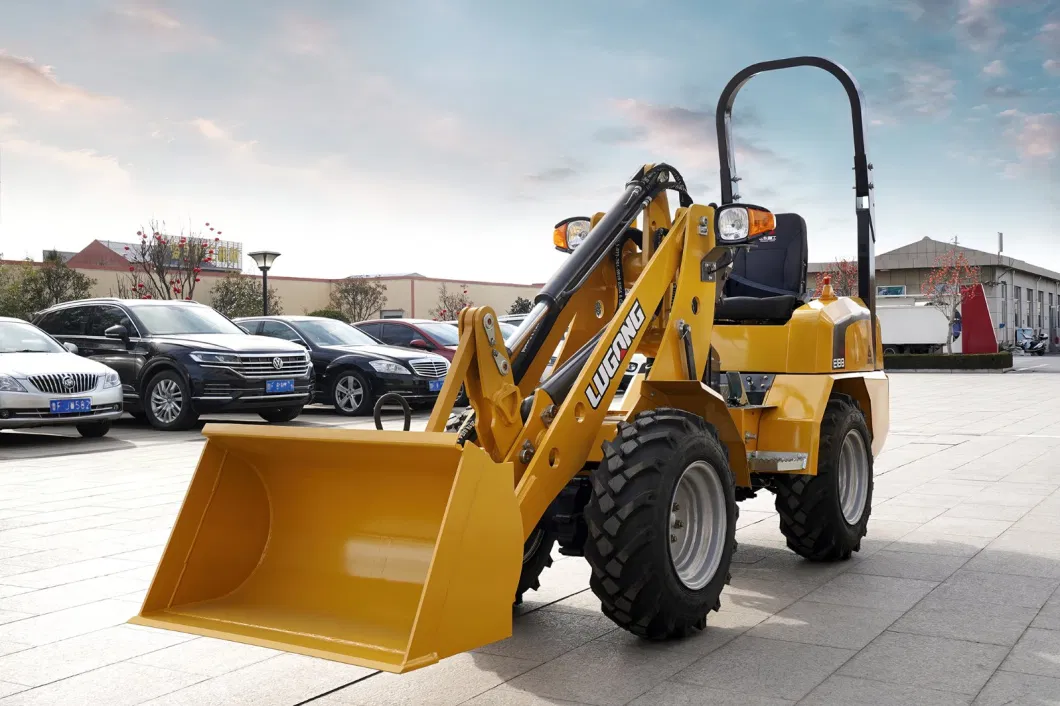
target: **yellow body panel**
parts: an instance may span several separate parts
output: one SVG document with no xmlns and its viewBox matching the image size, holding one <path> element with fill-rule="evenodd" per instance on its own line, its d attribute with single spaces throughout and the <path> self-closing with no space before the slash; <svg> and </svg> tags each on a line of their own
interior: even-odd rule
<svg viewBox="0 0 1060 706">
<path fill-rule="evenodd" d="M 396 672 L 425 666 L 444 657 L 511 636 L 511 601 L 520 573 L 523 541 L 510 464 L 493 462 L 477 445 L 457 446 L 453 434 L 208 424 L 203 430 L 208 440 L 146 600 L 134 623 L 217 637 Z"/>
</svg>

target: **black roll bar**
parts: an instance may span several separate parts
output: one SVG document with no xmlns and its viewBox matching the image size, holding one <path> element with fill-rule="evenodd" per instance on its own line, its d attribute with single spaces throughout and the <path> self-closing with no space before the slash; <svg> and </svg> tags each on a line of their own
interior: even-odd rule
<svg viewBox="0 0 1060 706">
<path fill-rule="evenodd" d="M 716 113 L 716 124 L 721 173 L 721 192 L 722 204 L 733 204 L 739 197 L 734 191 L 734 186 L 739 180 L 736 171 L 734 146 L 731 137 L 732 108 L 737 94 L 746 82 L 759 73 L 804 66 L 822 69 L 830 73 L 843 85 L 850 103 L 854 144 L 855 202 L 858 236 L 858 295 L 870 310 L 872 339 L 871 360 L 875 360 L 876 340 L 876 296 L 874 250 L 875 235 L 874 185 L 869 178 L 873 167 L 868 159 L 865 136 L 862 93 L 852 74 L 842 66 L 828 59 L 812 56 L 802 56 L 757 63 L 747 67 L 735 75 L 724 88 L 719 100 Z"/>
</svg>

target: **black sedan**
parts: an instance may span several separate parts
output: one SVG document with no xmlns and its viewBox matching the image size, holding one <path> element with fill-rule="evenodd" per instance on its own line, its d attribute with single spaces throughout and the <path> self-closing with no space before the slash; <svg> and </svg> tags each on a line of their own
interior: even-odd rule
<svg viewBox="0 0 1060 706">
<path fill-rule="evenodd" d="M 412 404 L 432 405 L 437 398 L 449 369 L 449 361 L 444 357 L 423 351 L 385 345 L 361 330 L 337 320 L 322 317 L 278 316 L 240 318 L 235 321 L 249 333 L 278 338 L 301 344 L 309 350 L 315 373 L 316 387 L 315 402 L 333 405 L 340 414 L 361 415 L 371 413 L 378 398 L 388 392 L 396 392 Z"/>
</svg>

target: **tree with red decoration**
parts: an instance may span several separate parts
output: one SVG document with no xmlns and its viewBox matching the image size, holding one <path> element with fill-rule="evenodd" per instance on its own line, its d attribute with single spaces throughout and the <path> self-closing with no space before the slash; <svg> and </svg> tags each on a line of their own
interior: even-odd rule
<svg viewBox="0 0 1060 706">
<path fill-rule="evenodd" d="M 824 271 L 815 273 L 816 280 L 815 284 L 814 297 L 819 297 L 822 291 L 825 277 L 830 277 L 832 286 L 836 296 L 856 296 L 858 292 L 858 261 L 849 261 L 844 258 L 828 264 Z"/>
<path fill-rule="evenodd" d="M 147 228 L 141 227 L 136 234 L 139 241 L 130 246 L 125 246 L 125 256 L 129 261 L 128 272 L 118 276 L 118 294 L 123 298 L 190 300 L 194 297 L 196 286 L 201 280 L 203 266 L 213 262 L 220 241 L 221 231 L 206 222 L 206 230 L 182 229 L 177 235 L 167 234 L 165 223 L 152 220 Z"/>
<path fill-rule="evenodd" d="M 474 304 L 468 295 L 468 288 L 466 284 L 460 285 L 457 291 L 449 291 L 444 282 L 439 288 L 438 306 L 428 312 L 432 319 L 440 321 L 455 321 L 458 317 L 461 310 Z"/>
<path fill-rule="evenodd" d="M 955 237 L 951 247 L 936 256 L 934 266 L 922 288 L 923 295 L 928 298 L 930 304 L 944 313 L 948 321 L 947 352 L 951 354 L 955 322 L 960 305 L 976 295 L 977 289 L 974 285 L 981 283 L 980 267 L 969 262 L 963 250 L 958 247 Z"/>
</svg>

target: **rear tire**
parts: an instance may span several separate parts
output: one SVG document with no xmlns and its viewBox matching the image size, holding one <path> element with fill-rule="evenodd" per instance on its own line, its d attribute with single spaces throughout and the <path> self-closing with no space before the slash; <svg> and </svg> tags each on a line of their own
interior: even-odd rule
<svg viewBox="0 0 1060 706">
<path fill-rule="evenodd" d="M 291 421 L 299 416 L 303 410 L 303 406 L 299 405 L 262 410 L 257 413 L 265 420 L 270 423 L 279 423 Z"/>
<path fill-rule="evenodd" d="M 738 513 L 733 479 L 725 448 L 705 419 L 682 410 L 663 408 L 639 413 L 631 423 L 620 423 L 614 440 L 603 444 L 604 459 L 592 473 L 593 493 L 584 511 L 590 535 L 583 551 L 592 571 L 590 586 L 601 602 L 602 612 L 616 624 L 638 636 L 654 640 L 682 637 L 706 626 L 707 614 L 720 609 L 720 596 L 729 579 Z"/>
<path fill-rule="evenodd" d="M 89 438 L 100 438 L 107 435 L 111 429 L 112 423 L 110 420 L 101 420 L 103 421 L 88 422 L 76 425 L 76 429 L 82 437 Z"/>
<path fill-rule="evenodd" d="M 866 535 L 871 509 L 873 486 L 873 459 L 871 449 L 871 434 L 860 406 L 852 397 L 834 393 L 827 405 L 821 426 L 817 475 L 777 475 L 775 506 L 780 518 L 780 528 L 789 548 L 797 554 L 811 561 L 833 561 L 849 559 L 852 553 L 860 550 L 861 539 Z"/>
</svg>

